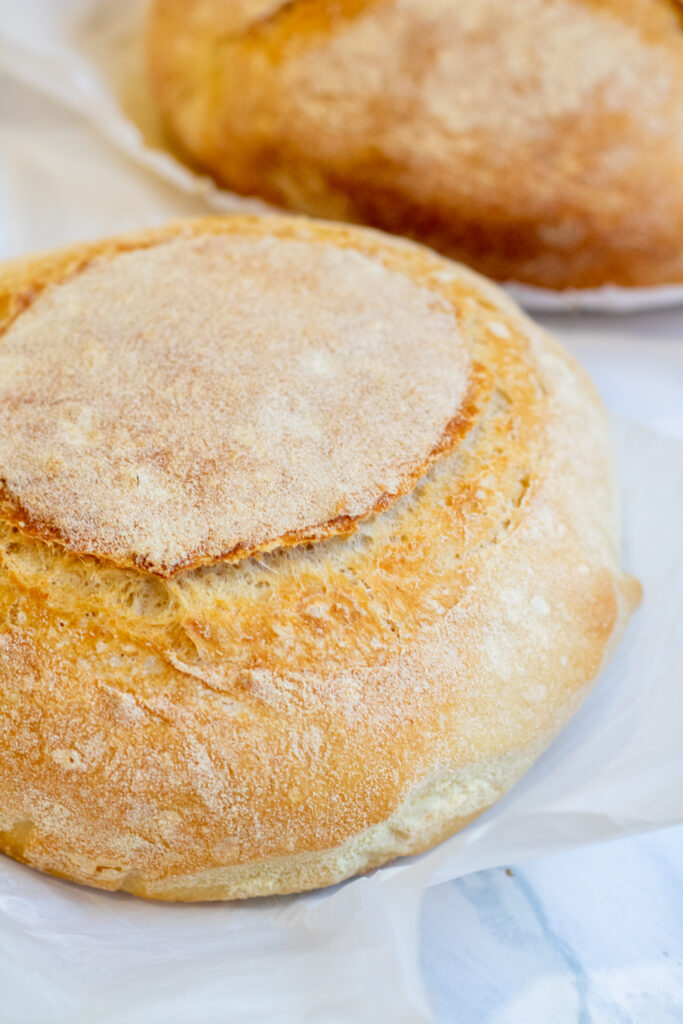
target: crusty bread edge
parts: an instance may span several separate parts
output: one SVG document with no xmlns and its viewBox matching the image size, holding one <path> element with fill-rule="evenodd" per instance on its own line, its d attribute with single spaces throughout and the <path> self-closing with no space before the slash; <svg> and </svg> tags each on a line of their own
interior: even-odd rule
<svg viewBox="0 0 683 1024">
<path fill-rule="evenodd" d="M 452 770 L 439 769 L 409 794 L 404 802 L 387 820 L 367 828 L 340 847 L 258 860 L 245 864 L 216 867 L 190 874 L 160 879 L 144 878 L 139 871 L 121 870 L 119 875 L 71 877 L 67 880 L 111 891 L 123 892 L 149 900 L 181 902 L 223 901 L 297 893 L 338 884 L 354 876 L 366 874 L 396 859 L 424 853 L 471 824 L 514 786 L 568 723 L 594 685 L 594 678 L 567 702 L 564 715 L 549 733 L 534 736 L 529 743 L 498 756 Z M 613 631 L 604 651 L 600 672 L 609 662 L 641 597 L 641 585 L 632 577 L 626 575 L 614 580 L 617 609 Z M 4 832 L 2 846 L 7 854 L 22 862 L 22 822 L 16 822 L 14 829 Z M 41 871 L 63 878 L 62 872 L 52 870 L 49 864 L 40 864 Z"/>
<path fill-rule="evenodd" d="M 189 902 L 231 900 L 292 894 L 337 884 L 353 876 L 365 874 L 398 858 L 425 852 L 464 828 L 493 804 L 522 776 L 554 737 L 554 733 L 521 749 L 456 770 L 436 772 L 411 793 L 391 817 L 361 832 L 340 847 L 254 861 L 246 864 L 215 867 L 190 874 L 160 879 L 145 878 L 138 870 L 108 869 L 107 876 L 73 872 L 68 876 L 47 863 L 36 864 L 22 855 L 25 822 L 18 820 L 12 828 L 2 833 L 2 847 L 7 855 L 55 877 L 107 890 L 124 892 L 150 900 Z"/>
</svg>

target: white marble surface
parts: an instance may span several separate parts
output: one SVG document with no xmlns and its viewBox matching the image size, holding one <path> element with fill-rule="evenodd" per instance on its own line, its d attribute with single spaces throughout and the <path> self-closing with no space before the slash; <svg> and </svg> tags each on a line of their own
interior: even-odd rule
<svg viewBox="0 0 683 1024">
<path fill-rule="evenodd" d="M 422 970 L 438 1024 L 681 1024 L 683 1011 L 683 825 L 670 829 L 544 858 L 513 867 L 482 871 L 433 888 L 424 896 L 421 920 L 421 950 Z"/>
</svg>

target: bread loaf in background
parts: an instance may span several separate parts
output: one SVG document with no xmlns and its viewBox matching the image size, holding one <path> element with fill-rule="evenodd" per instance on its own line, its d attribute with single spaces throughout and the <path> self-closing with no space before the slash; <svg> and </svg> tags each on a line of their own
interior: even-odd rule
<svg viewBox="0 0 683 1024">
<path fill-rule="evenodd" d="M 618 514 L 604 411 L 588 378 L 568 355 L 487 281 L 419 246 L 365 229 L 283 217 L 196 220 L 15 261 L 0 272 L 0 852 L 77 882 L 163 899 L 206 900 L 290 892 L 325 885 L 431 846 L 485 810 L 519 778 L 572 714 L 609 658 L 639 598 L 639 585 L 620 571 Z"/>
<path fill-rule="evenodd" d="M 491 276 L 556 289 L 683 282 L 683 5 L 674 0 L 277 0 L 153 0 L 147 39 L 151 83 L 166 123 L 189 157 L 230 189 L 313 215 L 368 224 L 416 239 Z"/>
</svg>

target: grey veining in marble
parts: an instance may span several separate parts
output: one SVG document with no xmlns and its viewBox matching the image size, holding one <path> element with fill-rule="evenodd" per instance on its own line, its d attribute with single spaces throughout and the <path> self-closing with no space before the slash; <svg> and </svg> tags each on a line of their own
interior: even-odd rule
<svg viewBox="0 0 683 1024">
<path fill-rule="evenodd" d="M 422 920 L 422 966 L 438 1024 L 681 1024 L 683 1020 L 683 826 L 529 862 L 523 866 L 482 872 L 431 889 L 425 897 Z"/>
</svg>

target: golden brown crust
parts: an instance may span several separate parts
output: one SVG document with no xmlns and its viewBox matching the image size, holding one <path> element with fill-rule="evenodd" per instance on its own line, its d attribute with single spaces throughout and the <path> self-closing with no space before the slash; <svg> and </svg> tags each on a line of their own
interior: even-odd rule
<svg viewBox="0 0 683 1024">
<path fill-rule="evenodd" d="M 638 584 L 620 573 L 613 478 L 602 410 L 591 384 L 570 358 L 493 287 L 470 272 L 411 244 L 357 229 L 295 220 L 210 219 L 102 244 L 97 255 L 148 245 L 175 232 L 308 232 L 310 239 L 375 248 L 386 262 L 433 289 L 455 312 L 454 338 L 493 387 L 465 437 L 390 508 L 362 522 L 352 535 L 277 550 L 233 564 L 214 564 L 162 579 L 34 538 L 11 523 L 0 521 L 0 850 L 37 867 L 80 882 L 167 899 L 218 899 L 321 886 L 428 846 L 485 808 L 509 787 L 566 721 L 609 656 L 639 598 Z M 89 258 L 96 248 L 83 247 L 5 268 L 5 309 Z"/>
<path fill-rule="evenodd" d="M 307 225 L 271 222 L 271 232 L 257 230 L 257 222 L 233 220 L 213 235 L 186 227 L 168 230 L 156 243 L 132 252 L 92 251 L 87 263 L 32 294 L 23 289 L 0 329 L 0 515 L 37 539 L 57 541 L 71 550 L 165 575 L 219 560 L 237 561 L 260 551 L 352 532 L 359 521 L 388 507 L 466 434 L 487 394 L 481 370 L 471 364 L 458 337 L 452 309 L 429 287 L 384 264 L 381 248 L 370 239 L 354 243 L 334 229 L 320 228 L 311 242 Z"/>
<path fill-rule="evenodd" d="M 454 4 L 441 0 L 303 0 L 224 3 L 220 0 L 154 0 L 149 23 L 148 48 L 151 83 L 168 126 L 192 158 L 231 189 L 311 214 L 366 223 L 415 238 L 496 278 L 556 288 L 683 282 L 683 14 L 675 0 L 470 0 Z"/>
</svg>

